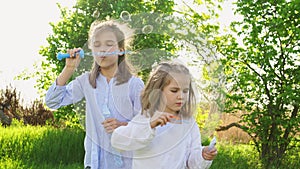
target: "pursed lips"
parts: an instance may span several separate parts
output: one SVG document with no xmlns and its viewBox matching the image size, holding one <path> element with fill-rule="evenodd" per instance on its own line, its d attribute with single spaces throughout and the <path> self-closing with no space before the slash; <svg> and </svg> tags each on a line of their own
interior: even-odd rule
<svg viewBox="0 0 300 169">
<path fill-rule="evenodd" d="M 176 105 L 178 106 L 182 106 L 183 104 L 183 102 L 177 102 Z"/>
</svg>

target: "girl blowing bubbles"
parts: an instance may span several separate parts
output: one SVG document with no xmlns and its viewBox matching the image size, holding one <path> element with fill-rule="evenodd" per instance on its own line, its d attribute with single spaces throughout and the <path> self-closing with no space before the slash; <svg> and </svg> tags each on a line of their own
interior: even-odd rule
<svg viewBox="0 0 300 169">
<path fill-rule="evenodd" d="M 125 53 L 121 53 L 125 50 L 125 40 L 128 27 L 120 24 L 114 21 L 107 21 L 103 22 L 94 22 L 90 28 L 88 45 L 93 54 L 109 52 L 114 52 L 108 56 L 102 55 L 94 55 L 94 62 L 90 72 L 84 73 L 66 85 L 66 84 L 80 63 L 80 57 L 78 52 L 82 49 L 78 48 L 67 50 L 71 57 L 66 59 L 65 67 L 51 87 L 47 90 L 46 101 L 47 106 L 54 109 L 77 102 L 85 98 L 86 100 L 86 136 L 84 141 L 85 151 L 85 155 L 84 162 L 85 168 L 99 169 L 116 169 L 114 168 L 131 169 L 131 152 L 117 153 L 111 146 L 110 142 L 111 132 L 120 126 L 126 125 L 141 109 L 140 98 L 140 93 L 144 86 L 143 81 L 132 74 L 128 63 L 125 58 Z"/>
<path fill-rule="evenodd" d="M 196 169 L 209 168 L 218 151 L 214 148 L 210 150 L 208 147 L 202 147 L 200 133 L 198 126 L 193 117 L 195 98 L 191 83 L 192 79 L 191 75 L 186 67 L 178 63 L 165 62 L 159 64 L 156 69 L 152 72 L 148 81 L 142 93 L 142 113 L 134 117 L 130 123 L 126 126 L 122 126 L 113 131 L 111 142 L 113 147 L 120 150 L 134 150 L 133 161 L 133 169 L 185 169 L 183 168 Z"/>
</svg>

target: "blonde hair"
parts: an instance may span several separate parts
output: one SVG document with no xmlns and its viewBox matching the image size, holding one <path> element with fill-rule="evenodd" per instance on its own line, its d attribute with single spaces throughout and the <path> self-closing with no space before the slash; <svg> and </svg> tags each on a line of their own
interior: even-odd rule
<svg viewBox="0 0 300 169">
<path fill-rule="evenodd" d="M 93 42 L 93 39 L 96 33 L 104 31 L 110 31 L 114 33 L 117 39 L 119 48 L 124 50 L 125 52 L 126 46 L 127 48 L 126 44 L 129 45 L 131 38 L 133 34 L 133 30 L 129 29 L 129 28 L 126 24 L 122 24 L 114 20 L 110 20 L 108 21 L 97 21 L 93 22 L 89 31 L 88 46 L 91 50 L 91 46 Z M 123 54 L 118 56 L 118 70 L 115 76 L 116 77 L 117 85 L 119 85 L 128 82 L 128 80 L 132 77 L 133 73 L 133 66 L 126 60 L 125 53 Z M 96 80 L 99 75 L 101 67 L 94 61 L 92 68 L 89 75 L 89 81 L 92 87 L 96 89 Z"/>
<path fill-rule="evenodd" d="M 162 92 L 165 87 L 169 84 L 170 84 L 171 80 L 174 79 L 171 74 L 172 73 L 178 73 L 183 74 L 189 77 L 190 79 L 189 90 L 189 94 L 187 102 L 183 105 L 181 109 L 178 113 L 184 117 L 191 117 L 193 114 L 195 108 L 196 100 L 194 91 L 192 87 L 192 77 L 188 69 L 183 64 L 172 62 L 163 62 L 159 64 L 158 64 L 156 68 L 152 71 L 143 91 L 142 92 L 141 96 L 142 104 L 142 114 L 152 117 L 155 111 L 159 110 L 159 107 L 162 101 Z"/>
</svg>

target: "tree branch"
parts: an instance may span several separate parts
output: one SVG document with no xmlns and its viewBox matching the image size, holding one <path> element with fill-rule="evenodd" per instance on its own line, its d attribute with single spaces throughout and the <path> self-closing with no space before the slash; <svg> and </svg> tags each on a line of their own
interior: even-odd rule
<svg viewBox="0 0 300 169">
<path fill-rule="evenodd" d="M 232 127 L 236 127 L 242 129 L 242 125 L 241 125 L 237 123 L 232 123 L 226 126 L 219 126 L 219 128 L 214 129 L 217 131 L 224 131 L 230 129 Z"/>
<path fill-rule="evenodd" d="M 214 130 L 217 131 L 224 131 L 230 129 L 232 127 L 236 127 L 244 131 L 251 137 L 253 142 L 254 142 L 255 145 L 258 150 L 259 151 L 260 151 L 259 149 L 259 145 L 256 139 L 257 137 L 256 133 L 255 136 L 251 135 L 251 134 L 246 132 L 243 128 L 243 126 L 238 123 L 234 123 L 236 122 L 232 123 L 231 123 L 225 126 L 220 126 Z M 244 126 L 244 128 L 248 129 L 248 128 Z"/>
<path fill-rule="evenodd" d="M 245 61 L 242 61 L 244 64 L 256 74 L 257 74 L 262 81 L 263 81 L 264 87 L 266 91 L 266 93 L 271 103 L 272 100 L 270 92 L 268 88 L 267 87 L 267 83 L 263 77 L 253 68 Z"/>
</svg>

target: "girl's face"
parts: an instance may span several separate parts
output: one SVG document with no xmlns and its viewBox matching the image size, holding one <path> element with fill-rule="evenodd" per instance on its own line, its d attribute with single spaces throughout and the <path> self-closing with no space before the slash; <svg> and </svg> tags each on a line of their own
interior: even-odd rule
<svg viewBox="0 0 300 169">
<path fill-rule="evenodd" d="M 99 66 L 100 64 L 101 69 L 104 69 L 112 67 L 117 66 L 118 59 L 118 55 L 117 52 L 121 51 L 120 50 L 118 46 L 118 42 L 116 36 L 113 32 L 109 31 L 102 31 L 95 34 L 92 44 L 92 51 L 93 53 L 102 52 L 115 52 L 117 53 L 115 54 L 111 55 L 98 56 L 94 56 L 96 61 Z"/>
<path fill-rule="evenodd" d="M 182 107 L 186 102 L 189 94 L 190 78 L 184 74 L 174 73 L 172 76 L 170 83 L 166 86 L 164 88 L 162 93 L 163 95 L 164 108 L 164 112 L 172 113 L 173 114 L 177 114 L 177 113 Z"/>
</svg>

